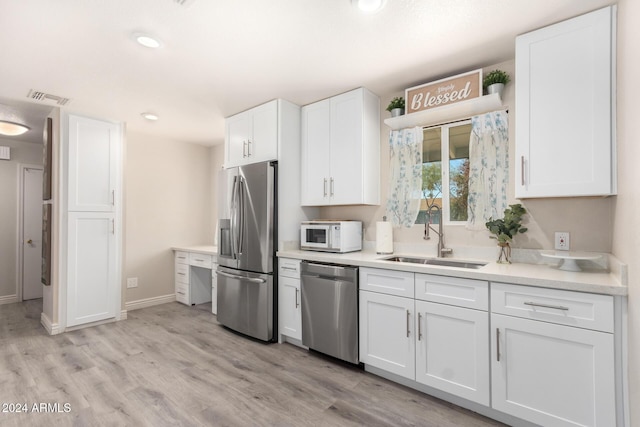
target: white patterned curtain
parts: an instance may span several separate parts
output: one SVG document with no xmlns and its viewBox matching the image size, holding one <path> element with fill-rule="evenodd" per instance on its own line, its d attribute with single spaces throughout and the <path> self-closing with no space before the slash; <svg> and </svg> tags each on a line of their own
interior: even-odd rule
<svg viewBox="0 0 640 427">
<path fill-rule="evenodd" d="M 491 218 L 496 219 L 502 217 L 507 206 L 507 194 L 509 178 L 508 137 L 508 117 L 506 111 L 498 111 L 472 117 L 472 129 L 470 139 L 469 164 L 470 165 L 467 228 L 474 230 L 485 229 L 485 222 Z"/>
<path fill-rule="evenodd" d="M 391 131 L 389 136 L 390 154 L 389 195 L 386 209 L 389 220 L 395 226 L 411 227 L 415 222 L 420 208 L 422 181 L 422 150 L 423 132 L 421 127 Z"/>
</svg>

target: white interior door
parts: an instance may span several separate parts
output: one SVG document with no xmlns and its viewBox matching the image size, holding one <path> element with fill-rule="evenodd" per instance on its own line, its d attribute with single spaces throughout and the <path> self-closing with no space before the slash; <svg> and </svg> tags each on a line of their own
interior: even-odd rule
<svg viewBox="0 0 640 427">
<path fill-rule="evenodd" d="M 42 222 L 43 168 L 25 167 L 22 170 L 22 231 L 21 235 L 22 261 L 22 300 L 42 298 L 43 292 L 41 283 L 42 265 Z"/>
</svg>

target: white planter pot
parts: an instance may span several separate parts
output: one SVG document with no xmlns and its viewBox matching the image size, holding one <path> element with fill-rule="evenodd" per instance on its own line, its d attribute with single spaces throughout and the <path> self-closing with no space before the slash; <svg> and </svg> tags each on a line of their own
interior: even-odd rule
<svg viewBox="0 0 640 427">
<path fill-rule="evenodd" d="M 392 117 L 396 117 L 400 116 L 404 114 L 404 108 L 395 108 L 390 111 Z"/>
<path fill-rule="evenodd" d="M 487 93 L 489 94 L 498 93 L 501 98 L 502 98 L 502 93 L 504 89 L 504 84 L 502 83 L 494 83 L 496 84 L 489 85 L 487 88 Z"/>
</svg>

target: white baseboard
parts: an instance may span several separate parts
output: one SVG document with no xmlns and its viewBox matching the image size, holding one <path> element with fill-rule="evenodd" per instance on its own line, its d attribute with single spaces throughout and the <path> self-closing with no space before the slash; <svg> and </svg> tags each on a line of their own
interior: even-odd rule
<svg viewBox="0 0 640 427">
<path fill-rule="evenodd" d="M 13 294 L 15 295 L 0 296 L 0 305 L 9 304 L 18 302 L 18 298 L 17 295 Z"/>
<path fill-rule="evenodd" d="M 126 320 L 127 318 L 127 310 L 121 310 L 120 316 L 118 320 Z"/>
<path fill-rule="evenodd" d="M 125 306 L 127 311 L 150 307 L 157 305 L 168 303 L 176 301 L 175 294 L 166 295 L 127 302 L 126 301 Z"/>
<path fill-rule="evenodd" d="M 50 335 L 56 335 L 62 333 L 62 331 L 58 323 L 52 323 L 50 319 L 46 315 L 43 311 L 41 314 L 41 323 Z"/>
</svg>

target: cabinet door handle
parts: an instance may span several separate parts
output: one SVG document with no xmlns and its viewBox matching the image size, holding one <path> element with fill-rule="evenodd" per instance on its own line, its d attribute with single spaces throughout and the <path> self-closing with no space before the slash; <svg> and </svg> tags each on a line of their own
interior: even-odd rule
<svg viewBox="0 0 640 427">
<path fill-rule="evenodd" d="M 250 157 L 252 155 L 251 152 L 251 146 L 252 142 L 253 141 L 249 140 L 247 142 L 247 157 Z"/>
<path fill-rule="evenodd" d="M 334 180 L 332 177 L 330 180 L 330 196 L 333 196 L 334 194 Z"/>
<path fill-rule="evenodd" d="M 559 310 L 568 311 L 569 307 L 553 305 L 542 304 L 533 302 L 525 302 L 522 304 L 535 307 L 541 307 L 555 309 Z"/>
<path fill-rule="evenodd" d="M 420 311 L 418 314 L 418 341 L 420 341 L 422 337 L 421 326 L 421 320 L 422 316 Z"/>
<path fill-rule="evenodd" d="M 246 158 L 247 157 L 246 153 L 246 149 L 247 145 L 246 141 L 243 141 L 243 158 Z"/>
<path fill-rule="evenodd" d="M 115 190 L 112 190 L 111 193 L 111 200 L 112 198 L 111 203 L 113 207 L 115 204 Z"/>
<path fill-rule="evenodd" d="M 496 352 L 497 362 L 500 362 L 500 332 L 499 328 L 496 328 Z"/>
<path fill-rule="evenodd" d="M 323 183 L 323 196 L 326 197 L 327 195 L 327 180 L 328 179 L 324 178 Z"/>
<path fill-rule="evenodd" d="M 525 157 L 523 156 L 521 156 L 521 185 L 524 186 L 525 184 Z"/>
<path fill-rule="evenodd" d="M 111 220 L 112 224 L 112 234 L 115 234 L 115 219 L 113 219 Z"/>
<path fill-rule="evenodd" d="M 406 313 L 406 336 L 409 337 L 410 335 L 410 325 L 409 327 L 410 319 L 410 312 L 407 308 Z"/>
<path fill-rule="evenodd" d="M 296 289 L 295 296 L 295 307 L 297 308 L 299 307 L 298 298 L 299 291 L 300 290 Z"/>
</svg>

